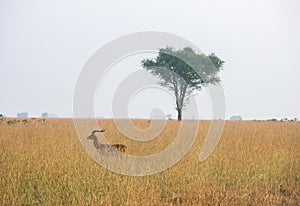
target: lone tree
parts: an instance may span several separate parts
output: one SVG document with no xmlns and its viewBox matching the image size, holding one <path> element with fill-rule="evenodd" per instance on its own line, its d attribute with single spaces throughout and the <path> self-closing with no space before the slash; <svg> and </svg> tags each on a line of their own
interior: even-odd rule
<svg viewBox="0 0 300 206">
<path fill-rule="evenodd" d="M 176 100 L 176 109 L 178 113 L 178 120 L 181 121 L 182 117 L 182 110 L 190 96 L 195 90 L 199 90 L 209 84 L 217 84 L 220 82 L 220 78 L 217 76 L 219 71 L 222 69 L 225 62 L 213 53 L 208 55 L 196 53 L 192 48 L 186 47 L 182 49 L 176 50 L 171 47 L 167 47 L 159 50 L 158 56 L 154 59 L 145 59 L 141 61 L 142 65 L 146 70 L 150 72 L 155 76 L 159 77 L 160 81 L 159 84 L 164 87 L 168 88 L 169 90 L 174 91 Z"/>
</svg>

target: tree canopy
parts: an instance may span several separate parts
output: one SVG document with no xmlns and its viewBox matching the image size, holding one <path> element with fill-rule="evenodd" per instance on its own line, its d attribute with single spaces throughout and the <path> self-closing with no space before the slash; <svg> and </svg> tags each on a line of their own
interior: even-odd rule
<svg viewBox="0 0 300 206">
<path fill-rule="evenodd" d="M 219 58 L 214 52 L 208 55 L 196 53 L 192 48 L 188 47 L 181 49 L 176 50 L 171 47 L 167 47 L 159 50 L 158 56 L 154 59 L 146 59 L 142 60 L 142 65 L 146 70 L 150 72 L 155 76 L 157 76 L 160 80 L 159 84 L 164 87 L 165 87 L 174 92 L 176 100 L 176 109 L 178 113 L 178 120 L 182 120 L 182 110 L 191 94 L 196 90 L 200 90 L 201 88 L 210 84 L 217 84 L 220 82 L 220 78 L 217 76 L 219 72 L 223 67 L 224 61 Z"/>
</svg>

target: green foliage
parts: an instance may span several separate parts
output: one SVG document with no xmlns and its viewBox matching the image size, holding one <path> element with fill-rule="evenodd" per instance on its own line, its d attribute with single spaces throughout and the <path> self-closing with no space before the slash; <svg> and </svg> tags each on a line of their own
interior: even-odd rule
<svg viewBox="0 0 300 206">
<path fill-rule="evenodd" d="M 199 90 L 203 87 L 209 84 L 217 84 L 220 82 L 220 78 L 217 76 L 219 72 L 223 67 L 224 61 L 219 58 L 218 56 L 213 53 L 209 55 L 201 54 L 197 54 L 191 47 L 186 47 L 182 49 L 176 50 L 170 47 L 165 47 L 167 48 L 160 49 L 158 56 L 154 59 L 145 59 L 142 61 L 142 65 L 146 70 L 150 72 L 155 76 L 159 77 L 160 81 L 159 84 L 164 87 L 168 88 L 169 90 L 174 91 L 176 99 L 176 108 L 178 112 L 178 120 L 181 120 L 181 111 L 189 97 L 195 90 Z"/>
</svg>

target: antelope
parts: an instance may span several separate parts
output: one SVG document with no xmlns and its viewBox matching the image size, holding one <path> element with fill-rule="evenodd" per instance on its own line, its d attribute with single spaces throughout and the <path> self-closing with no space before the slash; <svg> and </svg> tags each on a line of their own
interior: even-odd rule
<svg viewBox="0 0 300 206">
<path fill-rule="evenodd" d="M 125 145 L 121 144 L 102 144 L 98 142 L 98 139 L 96 135 L 94 135 L 98 132 L 105 132 L 105 129 L 101 129 L 103 130 L 93 130 L 90 136 L 87 137 L 88 140 L 93 140 L 94 145 L 95 147 L 100 153 L 105 152 L 110 152 L 115 153 L 115 149 L 119 150 L 121 152 L 125 152 L 127 151 L 127 147 Z"/>
</svg>

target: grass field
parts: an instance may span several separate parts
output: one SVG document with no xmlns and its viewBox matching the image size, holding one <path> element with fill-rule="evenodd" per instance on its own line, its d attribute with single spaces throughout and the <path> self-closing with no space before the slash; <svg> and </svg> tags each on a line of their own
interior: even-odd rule
<svg viewBox="0 0 300 206">
<path fill-rule="evenodd" d="M 226 121 L 224 132 L 217 147 L 209 158 L 203 162 L 198 162 L 198 156 L 210 124 L 210 121 L 200 121 L 200 130 L 194 145 L 185 157 L 173 167 L 161 173 L 149 176 L 139 177 L 126 176 L 113 173 L 97 164 L 85 151 L 76 135 L 72 119 L 48 119 L 44 122 L 40 119 L 30 119 L 8 124 L 9 118 L 0 122 L 0 204 L 5 205 L 300 205 L 300 122 Z M 126 138 L 116 129 L 112 120 L 99 120 L 100 125 L 106 128 L 106 137 L 114 137 L 109 140 L 113 143 L 121 143 L 127 145 L 129 154 L 149 154 L 160 151 L 173 141 L 179 126 L 177 121 L 168 121 L 164 132 L 155 140 L 147 142 L 136 142 Z M 146 128 L 150 123 L 145 120 L 134 120 L 135 124 L 141 128 Z"/>
</svg>

